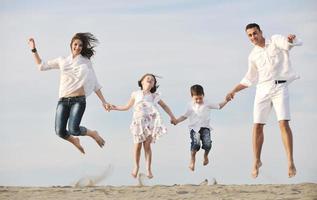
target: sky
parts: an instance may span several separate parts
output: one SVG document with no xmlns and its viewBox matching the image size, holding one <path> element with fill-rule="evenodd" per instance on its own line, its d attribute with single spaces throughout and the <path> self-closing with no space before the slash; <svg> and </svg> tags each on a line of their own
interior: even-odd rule
<svg viewBox="0 0 317 200">
<path fill-rule="evenodd" d="M 290 180 L 287 176 L 287 161 L 274 111 L 264 129 L 265 138 L 262 154 L 263 166 L 257 179 L 252 179 L 250 175 L 252 164 L 252 113 L 255 88 L 251 87 L 238 93 L 235 99 L 221 110 L 213 110 L 211 118 L 214 130 L 212 134 L 213 145 L 210 155 L 210 165 L 202 167 L 203 152 L 198 152 L 196 171 L 192 173 L 188 168 L 190 153 L 190 139 L 186 121 L 176 126 L 171 125 L 167 114 L 161 109 L 163 119 L 168 129 L 168 133 L 153 145 L 153 171 L 155 178 L 149 182 L 150 185 L 197 184 L 206 178 L 210 180 L 214 178 L 221 184 L 287 184 L 307 182 L 317 183 L 316 130 L 317 113 L 316 102 L 317 71 L 316 67 L 317 59 L 316 33 L 317 29 L 317 2 L 312 0 L 294 1 L 257 1 L 177 0 L 173 1 L 163 0 L 158 1 L 150 0 L 113 1 L 107 0 L 78 1 L 0 0 L 1 47 L 0 100 L 0 185 L 31 186 L 71 185 L 81 178 L 88 176 L 98 176 L 111 167 L 105 180 L 99 185 L 135 185 L 137 181 L 130 176 L 133 164 L 132 150 L 133 143 L 129 128 L 133 111 L 105 113 L 95 93 L 87 97 L 87 107 L 81 124 L 89 128 L 98 130 L 106 141 L 106 147 L 101 150 L 91 138 L 81 137 L 81 142 L 87 152 L 83 156 L 72 145 L 56 136 L 54 129 L 54 118 L 58 95 L 59 71 L 55 70 L 43 72 L 38 71 L 27 43 L 28 37 L 34 37 L 38 51 L 43 60 L 70 55 L 69 43 L 73 35 L 78 32 L 92 32 L 99 40 L 92 62 L 106 100 L 117 105 L 125 104 L 133 91 L 138 90 L 137 81 L 142 75 L 148 72 L 161 76 L 158 82 L 162 98 L 177 116 L 183 115 L 190 100 L 189 87 L 194 84 L 201 84 L 205 90 L 205 98 L 212 102 L 221 102 L 225 96 L 242 78 L 247 70 L 247 58 L 253 46 L 246 36 L 244 29 L 246 24 L 253 22 L 259 23 L 266 38 L 274 34 L 295 34 L 304 42 L 303 46 L 293 48 L 290 52 L 292 66 L 302 78 L 290 84 L 291 107 L 292 119 L 290 124 L 293 131 L 294 145 L 294 157 L 298 175 Z M 141 172 L 145 172 L 145 164 L 142 153 Z"/>
</svg>

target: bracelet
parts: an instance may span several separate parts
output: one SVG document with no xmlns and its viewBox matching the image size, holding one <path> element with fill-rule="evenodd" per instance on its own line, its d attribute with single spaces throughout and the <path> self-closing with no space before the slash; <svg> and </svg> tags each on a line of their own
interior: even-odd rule
<svg viewBox="0 0 317 200">
<path fill-rule="evenodd" d="M 37 50 L 38 49 L 34 48 L 30 50 L 34 53 L 38 52 L 37 51 Z"/>
</svg>

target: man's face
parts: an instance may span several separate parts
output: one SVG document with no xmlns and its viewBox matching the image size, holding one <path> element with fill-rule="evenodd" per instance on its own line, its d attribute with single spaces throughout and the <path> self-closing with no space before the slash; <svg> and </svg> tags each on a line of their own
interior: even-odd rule
<svg viewBox="0 0 317 200">
<path fill-rule="evenodd" d="M 262 30 L 261 32 L 258 28 L 254 27 L 252 28 L 250 28 L 246 30 L 247 35 L 250 40 L 254 45 L 258 45 L 263 42 L 263 38 L 264 39 L 262 35 Z"/>
</svg>

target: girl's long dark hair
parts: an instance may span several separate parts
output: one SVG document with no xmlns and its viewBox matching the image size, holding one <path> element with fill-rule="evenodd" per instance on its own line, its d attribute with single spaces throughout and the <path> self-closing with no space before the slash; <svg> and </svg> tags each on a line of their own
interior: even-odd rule
<svg viewBox="0 0 317 200">
<path fill-rule="evenodd" d="M 155 84 L 157 84 L 156 76 L 154 74 L 148 73 L 144 75 L 143 75 L 139 81 L 138 82 L 138 86 L 142 89 L 143 89 L 142 84 L 143 79 L 147 76 L 152 76 L 154 79 L 154 85 L 151 89 L 150 91 L 151 93 L 155 93 L 157 89 L 159 86 Z"/>
<path fill-rule="evenodd" d="M 81 53 L 81 55 L 90 59 L 95 53 L 94 46 L 95 48 L 98 42 L 98 39 L 92 34 L 88 32 L 85 33 L 76 33 L 73 37 L 71 41 L 70 46 L 72 49 L 72 44 L 74 41 L 74 40 L 78 39 L 82 41 L 83 45 Z"/>
</svg>

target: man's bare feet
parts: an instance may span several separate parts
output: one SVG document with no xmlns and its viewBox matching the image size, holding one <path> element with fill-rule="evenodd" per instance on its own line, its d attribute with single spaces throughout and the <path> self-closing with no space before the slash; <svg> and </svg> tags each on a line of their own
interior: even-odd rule
<svg viewBox="0 0 317 200">
<path fill-rule="evenodd" d="M 288 174 L 289 178 L 291 178 L 295 176 L 296 174 L 296 169 L 294 164 L 292 163 L 288 168 Z"/>
<path fill-rule="evenodd" d="M 204 155 L 204 159 L 203 164 L 204 166 L 208 165 L 209 162 L 208 155 Z"/>
<path fill-rule="evenodd" d="M 147 177 L 150 179 L 154 178 L 153 177 L 152 171 L 150 170 L 148 170 Z"/>
<path fill-rule="evenodd" d="M 195 159 L 191 159 L 189 166 L 189 169 L 192 171 L 196 170 L 195 169 Z"/>
<path fill-rule="evenodd" d="M 131 174 L 133 178 L 137 178 L 138 174 L 139 168 L 138 166 L 135 166 Z"/>
<path fill-rule="evenodd" d="M 87 135 L 93 138 L 101 148 L 104 146 L 105 142 L 103 138 L 99 135 L 97 131 L 90 131 L 89 135 L 88 133 Z"/>
<path fill-rule="evenodd" d="M 81 153 L 85 154 L 85 152 L 82 146 L 81 146 L 79 138 L 71 136 L 67 139 L 67 140 L 73 144 Z"/>
<path fill-rule="evenodd" d="M 259 173 L 259 169 L 262 165 L 262 162 L 260 161 L 256 161 L 254 164 L 253 169 L 251 175 L 253 178 L 257 178 Z"/>
</svg>

